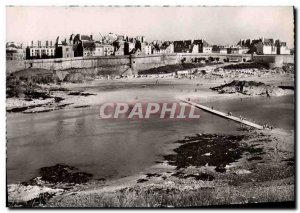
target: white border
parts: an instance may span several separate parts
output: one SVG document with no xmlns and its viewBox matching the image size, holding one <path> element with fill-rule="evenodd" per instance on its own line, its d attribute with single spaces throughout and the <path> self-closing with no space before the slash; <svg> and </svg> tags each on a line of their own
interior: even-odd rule
<svg viewBox="0 0 300 213">
<path fill-rule="evenodd" d="M 2 0 L 0 3 L 0 29 L 2 29 L 0 33 L 0 43 L 3 48 L 0 52 L 0 65 L 1 69 L 0 76 L 0 97 L 1 101 L 0 114 L 0 138 L 1 136 L 0 163 L 1 172 L 0 179 L 0 208 L 1 212 L 9 212 L 8 208 L 5 207 L 6 195 L 5 169 L 6 167 L 6 149 L 5 145 L 6 141 L 6 133 L 5 110 L 5 93 L 6 89 L 5 82 L 5 57 L 6 25 L 5 21 L 6 11 L 5 7 L 8 5 L 40 6 L 49 6 L 53 5 L 57 6 L 80 5 L 80 6 L 89 5 L 101 6 L 114 5 L 122 5 L 120 6 L 129 5 L 144 5 L 157 6 L 170 5 L 174 6 L 178 5 L 191 6 L 200 6 L 204 5 L 209 6 L 295 6 L 298 10 L 299 14 L 299 0 L 287 0 L 283 1 L 277 0 L 263 0 L 265 1 L 257 0 L 248 1 L 236 0 L 216 0 L 212 1 L 206 0 L 207 1 L 201 0 L 196 1 L 194 0 L 153 0 L 149 1 L 145 0 L 105 0 L 101 1 L 89 0 L 39 0 L 27 0 L 26 2 L 23 0 Z M 297 153 L 298 155 L 300 145 L 298 143 L 297 148 Z M 297 41 L 299 41 L 299 32 L 297 35 Z M 254 210 L 256 213 L 264 210 Z M 297 127 L 297 131 L 299 134 L 299 124 Z M 296 97 L 299 101 L 299 92 Z M 298 85 L 299 82 L 297 77 L 296 84 Z M 43 210 L 35 210 L 35 212 L 40 212 Z M 112 211 L 104 209 L 100 211 Z M 300 68 L 298 62 L 296 67 Z M 61 212 L 64 210 L 57 210 L 57 212 Z M 300 60 L 297 55 L 297 62 Z M 89 210 L 79 210 L 80 212 Z M 208 210 L 199 210 L 203 212 Z M 187 210 L 179 210 L 182 211 L 189 211 Z M 296 48 L 298 51 L 298 44 Z M 163 210 L 159 210 L 160 213 Z M 298 167 L 296 171 L 300 168 Z M 299 181 L 297 181 L 298 185 Z"/>
</svg>

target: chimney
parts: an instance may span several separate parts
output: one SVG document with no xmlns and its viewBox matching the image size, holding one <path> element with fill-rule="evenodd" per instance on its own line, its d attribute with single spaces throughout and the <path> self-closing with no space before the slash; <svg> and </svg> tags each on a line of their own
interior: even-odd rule
<svg viewBox="0 0 300 213">
<path fill-rule="evenodd" d="M 91 40 L 93 40 L 93 35 L 90 35 Z"/>
<path fill-rule="evenodd" d="M 31 41 L 31 47 L 33 47 L 33 41 Z"/>
</svg>

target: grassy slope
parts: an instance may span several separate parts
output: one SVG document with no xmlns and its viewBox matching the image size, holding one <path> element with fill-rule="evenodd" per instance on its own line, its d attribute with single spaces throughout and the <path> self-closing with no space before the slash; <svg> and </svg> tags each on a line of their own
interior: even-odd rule
<svg viewBox="0 0 300 213">
<path fill-rule="evenodd" d="M 294 185 L 260 187 L 232 187 L 202 188 L 194 190 L 182 190 L 185 186 L 172 187 L 168 188 L 162 184 L 163 185 L 144 187 L 138 187 L 128 188 L 114 192 L 77 195 L 66 196 L 62 199 L 54 203 L 48 205 L 54 207 L 137 207 L 180 207 L 203 206 L 219 205 L 240 204 L 274 202 L 293 201 L 294 199 Z"/>
</svg>

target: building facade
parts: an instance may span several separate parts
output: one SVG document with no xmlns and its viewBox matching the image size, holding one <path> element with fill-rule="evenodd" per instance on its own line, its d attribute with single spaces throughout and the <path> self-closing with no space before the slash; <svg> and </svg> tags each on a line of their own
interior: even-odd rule
<svg viewBox="0 0 300 213">
<path fill-rule="evenodd" d="M 41 59 L 54 58 L 55 56 L 55 46 L 54 46 L 52 41 L 47 41 L 41 42 L 43 41 L 37 41 L 37 43 L 34 43 L 32 40 L 30 44 L 30 45 L 26 47 L 26 59 Z"/>
<path fill-rule="evenodd" d="M 267 39 L 263 38 L 254 46 L 256 46 L 256 50 L 257 54 L 262 54 L 260 55 L 269 54 L 273 55 L 277 54 L 277 45 L 276 47 L 275 43 L 273 39 Z"/>
<path fill-rule="evenodd" d="M 124 55 L 124 44 L 121 44 L 121 45 L 115 48 L 114 55 L 118 56 L 123 55 Z"/>
<path fill-rule="evenodd" d="M 124 44 L 124 54 L 126 55 L 130 55 L 131 53 L 135 47 L 135 43 L 134 42 L 126 41 Z"/>
<path fill-rule="evenodd" d="M 282 55 L 290 55 L 291 53 L 291 51 L 288 47 L 286 42 L 281 42 L 279 39 L 275 41 L 275 45 L 277 46 L 277 54 Z"/>
<path fill-rule="evenodd" d="M 22 45 L 23 44 L 18 45 L 13 42 L 10 42 L 6 44 L 6 60 L 24 60 L 26 57 L 26 52 Z"/>
<path fill-rule="evenodd" d="M 72 34 L 70 38 L 67 42 L 67 39 L 61 41 L 59 37 L 57 37 L 55 45 L 55 58 L 72 58 L 74 57 L 73 42 L 73 36 Z"/>
<path fill-rule="evenodd" d="M 180 41 L 174 41 L 174 53 L 189 53 L 191 51 L 192 45 L 192 41 L 190 40 L 184 40 Z"/>
</svg>

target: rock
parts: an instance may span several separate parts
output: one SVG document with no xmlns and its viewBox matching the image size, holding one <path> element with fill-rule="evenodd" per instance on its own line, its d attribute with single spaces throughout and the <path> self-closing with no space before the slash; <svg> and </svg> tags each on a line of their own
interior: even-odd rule
<svg viewBox="0 0 300 213">
<path fill-rule="evenodd" d="M 85 183 L 88 181 L 92 178 L 92 174 L 87 173 L 78 171 L 78 169 L 74 167 L 66 165 L 58 164 L 57 165 L 49 167 L 44 167 L 40 169 L 40 174 L 41 176 L 40 180 L 45 181 L 51 183 L 74 183 L 76 184 Z"/>
<path fill-rule="evenodd" d="M 212 90 L 217 91 L 220 93 L 241 93 L 245 95 L 252 95 L 250 96 L 259 95 L 276 96 L 280 95 L 284 93 L 284 90 L 276 86 L 267 85 L 263 83 L 259 82 L 251 81 L 241 81 L 235 80 L 231 82 L 220 86 L 211 88 Z"/>
<path fill-rule="evenodd" d="M 44 187 L 39 186 L 35 186 L 29 185 L 26 186 L 21 184 L 10 184 L 12 185 L 8 185 L 8 202 L 12 204 L 16 203 L 22 205 L 20 206 L 25 206 L 31 201 L 35 201 L 33 200 L 38 199 L 42 202 L 43 202 L 42 197 L 45 199 L 50 197 L 49 195 L 53 196 L 64 191 L 63 189 L 53 189 L 48 187 L 42 186 Z"/>
<path fill-rule="evenodd" d="M 252 173 L 248 170 L 244 169 L 240 169 L 240 170 L 235 171 L 235 174 L 239 175 Z"/>
</svg>

